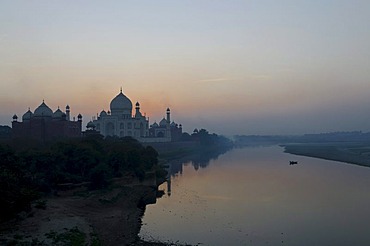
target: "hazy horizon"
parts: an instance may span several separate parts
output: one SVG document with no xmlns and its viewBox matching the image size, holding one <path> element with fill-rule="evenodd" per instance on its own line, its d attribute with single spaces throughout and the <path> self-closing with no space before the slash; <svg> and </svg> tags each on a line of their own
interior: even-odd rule
<svg viewBox="0 0 370 246">
<path fill-rule="evenodd" d="M 370 37 L 369 22 L 370 1 L 345 1 L 341 0 L 311 1 L 306 0 L 262 1 L 49 1 L 21 1 L 13 0 L 0 3 L 0 115 L 0 125 L 11 125 L 13 113 L 21 117 L 30 107 L 32 111 L 44 100 L 54 112 L 59 105 L 62 110 L 69 103 L 73 116 L 82 113 L 85 126 L 89 120 L 103 109 L 109 110 L 109 103 L 119 92 L 120 86 L 133 103 L 140 101 L 142 111 L 150 118 L 150 123 L 159 122 L 164 115 L 167 107 L 171 107 L 172 119 L 184 126 L 184 130 L 190 132 L 195 128 L 205 128 L 209 131 L 227 135 L 242 134 L 296 134 L 359 130 L 366 132 L 370 131 Z"/>
</svg>

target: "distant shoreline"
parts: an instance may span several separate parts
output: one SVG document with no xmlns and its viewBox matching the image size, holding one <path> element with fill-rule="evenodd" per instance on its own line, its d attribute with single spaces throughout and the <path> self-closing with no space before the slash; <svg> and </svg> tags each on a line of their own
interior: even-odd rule
<svg viewBox="0 0 370 246">
<path fill-rule="evenodd" d="M 329 142 L 325 143 L 307 143 L 285 144 L 279 145 L 285 148 L 284 152 L 296 155 L 304 156 L 329 160 L 335 161 L 362 166 L 370 167 L 370 144 L 365 142 Z"/>
</svg>

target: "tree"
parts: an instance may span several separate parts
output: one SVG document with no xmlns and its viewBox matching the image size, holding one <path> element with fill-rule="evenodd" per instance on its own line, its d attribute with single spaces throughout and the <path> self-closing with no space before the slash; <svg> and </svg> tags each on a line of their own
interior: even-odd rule
<svg viewBox="0 0 370 246">
<path fill-rule="evenodd" d="M 12 150 L 8 147 L 0 146 L 0 203 L 2 208 L 0 211 L 0 221 L 10 218 L 14 214 L 30 207 L 30 202 L 34 199 L 38 197 L 38 193 L 37 193 L 29 179 L 20 167 L 19 163 L 19 159 Z"/>
</svg>

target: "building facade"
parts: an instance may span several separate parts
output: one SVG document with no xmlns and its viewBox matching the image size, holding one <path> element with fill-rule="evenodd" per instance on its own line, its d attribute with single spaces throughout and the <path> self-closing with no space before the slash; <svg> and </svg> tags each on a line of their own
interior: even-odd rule
<svg viewBox="0 0 370 246">
<path fill-rule="evenodd" d="M 162 119 L 159 125 L 156 123 L 150 126 L 148 118 L 140 112 L 140 105 L 138 101 L 135 105 L 135 115 L 132 114 L 133 108 L 131 100 L 123 94 L 121 89 L 120 93 L 110 102 L 110 110 L 106 112 L 105 110 L 101 111 L 99 115 L 87 124 L 91 127 L 93 127 L 104 136 L 114 136 L 123 137 L 130 136 L 142 142 L 168 142 L 173 140 L 172 137 L 170 117 L 170 109 L 168 108 L 166 112 L 167 116 L 167 119 Z M 172 126 L 176 126 L 175 122 Z M 176 127 L 180 130 L 179 126 Z"/>
<path fill-rule="evenodd" d="M 77 117 L 77 121 L 73 120 L 72 122 L 70 119 L 70 108 L 67 104 L 66 108 L 66 112 L 62 112 L 59 108 L 54 112 L 46 105 L 44 100 L 41 105 L 35 109 L 34 113 L 29 109 L 22 117 L 22 122 L 18 121 L 18 116 L 16 115 L 13 116 L 12 127 L 12 138 L 27 138 L 45 141 L 63 138 L 81 137 L 82 127 L 82 116 L 80 113 Z"/>
<path fill-rule="evenodd" d="M 171 109 L 167 108 L 166 113 L 167 117 L 162 119 L 159 123 L 159 124 L 155 122 L 150 126 L 149 131 L 149 136 L 152 138 L 170 137 L 171 141 L 179 141 L 182 135 L 182 127 L 181 123 L 180 125 L 176 123 L 173 121 L 171 122 L 170 110 Z"/>
</svg>

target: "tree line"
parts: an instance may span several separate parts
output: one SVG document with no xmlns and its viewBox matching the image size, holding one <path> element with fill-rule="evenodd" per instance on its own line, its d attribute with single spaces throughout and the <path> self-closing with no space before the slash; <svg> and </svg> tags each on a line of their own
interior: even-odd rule
<svg viewBox="0 0 370 246">
<path fill-rule="evenodd" d="M 205 129 L 203 129 L 203 128 L 199 130 L 197 129 L 198 128 L 194 129 L 193 133 L 191 134 L 184 132 L 181 137 L 181 141 L 191 141 L 198 142 L 201 146 L 215 149 L 216 148 L 231 148 L 233 145 L 232 141 L 224 136 L 218 135 L 215 133 L 210 133 Z"/>
</svg>

